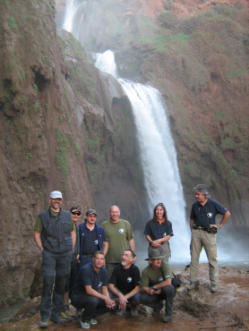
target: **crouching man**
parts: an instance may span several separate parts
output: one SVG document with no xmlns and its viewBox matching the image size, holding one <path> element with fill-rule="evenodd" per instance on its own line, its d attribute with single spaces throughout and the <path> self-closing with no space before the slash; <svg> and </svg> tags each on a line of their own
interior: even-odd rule
<svg viewBox="0 0 249 331">
<path fill-rule="evenodd" d="M 84 310 L 81 316 L 80 321 L 81 327 L 85 329 L 89 329 L 91 325 L 97 325 L 96 316 L 97 316 L 107 312 L 115 306 L 115 302 L 110 298 L 107 285 L 107 272 L 104 267 L 105 261 L 104 253 L 100 251 L 96 251 L 94 254 L 92 263 L 84 265 L 80 268 L 79 278 L 78 278 L 76 286 L 73 287 L 71 297 L 71 302 L 78 310 L 84 308 Z"/>
<path fill-rule="evenodd" d="M 140 293 L 139 295 L 140 287 L 140 273 L 138 267 L 134 263 L 136 255 L 132 250 L 128 249 L 123 252 L 121 260 L 121 264 L 117 265 L 114 269 L 109 282 L 109 288 L 113 294 L 117 298 L 119 310 L 117 313 L 122 316 L 125 312 L 128 304 L 130 304 L 130 311 L 132 316 L 134 317 L 138 315 L 137 310 L 137 306 L 140 300 Z"/>
<path fill-rule="evenodd" d="M 168 264 L 162 262 L 163 256 L 161 256 L 159 249 L 151 251 L 147 260 L 149 261 L 149 265 L 142 271 L 141 284 L 142 291 L 141 296 L 141 303 L 149 306 L 153 308 L 155 313 L 159 313 L 162 307 L 162 301 L 166 299 L 165 311 L 165 315 L 162 322 L 171 322 L 172 318 L 173 298 L 175 294 L 175 288 L 172 284 L 172 279 L 173 275 L 170 269 Z"/>
</svg>

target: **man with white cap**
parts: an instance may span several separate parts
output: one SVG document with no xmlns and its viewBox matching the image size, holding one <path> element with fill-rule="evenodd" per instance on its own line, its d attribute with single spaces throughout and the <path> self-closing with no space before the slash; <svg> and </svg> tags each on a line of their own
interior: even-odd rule
<svg viewBox="0 0 249 331">
<path fill-rule="evenodd" d="M 61 208 L 62 200 L 62 193 L 59 191 L 52 191 L 49 195 L 49 208 L 41 212 L 38 217 L 34 229 L 34 234 L 35 242 L 42 254 L 42 264 L 41 269 L 43 277 L 43 286 L 41 299 L 40 312 L 41 319 L 40 324 L 40 328 L 47 328 L 49 318 L 56 323 L 66 322 L 60 315 L 64 307 L 63 302 L 65 287 L 65 285 L 70 274 L 70 270 L 72 257 L 72 253 L 74 249 L 76 241 L 76 234 L 74 224 L 69 212 L 64 210 Z"/>
</svg>

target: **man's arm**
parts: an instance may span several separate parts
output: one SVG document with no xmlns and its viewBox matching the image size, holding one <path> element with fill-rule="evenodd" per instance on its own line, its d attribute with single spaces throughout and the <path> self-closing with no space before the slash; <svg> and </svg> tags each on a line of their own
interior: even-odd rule
<svg viewBox="0 0 249 331">
<path fill-rule="evenodd" d="M 71 230 L 71 235 L 72 241 L 73 251 L 74 251 L 76 244 L 76 233 L 75 228 L 72 232 Z"/>
<path fill-rule="evenodd" d="M 108 241 L 104 241 L 103 244 L 103 251 L 105 258 L 108 252 L 109 245 Z"/>
<path fill-rule="evenodd" d="M 214 224 L 210 224 L 210 227 L 216 227 L 218 229 L 222 228 L 226 223 L 231 215 L 232 214 L 228 211 L 226 211 L 225 214 L 224 214 L 222 219 L 219 225 Z"/>
<path fill-rule="evenodd" d="M 134 238 L 131 238 L 129 241 L 129 245 L 131 250 L 134 252 L 135 252 L 135 242 Z"/>
<path fill-rule="evenodd" d="M 41 252 L 43 251 L 43 247 L 41 239 L 41 232 L 35 231 L 34 232 L 34 239 L 37 246 L 39 248 Z"/>
<path fill-rule="evenodd" d="M 194 221 L 191 217 L 190 219 L 190 228 L 192 229 L 194 222 Z"/>
<path fill-rule="evenodd" d="M 102 286 L 102 293 L 100 293 L 94 289 L 93 289 L 91 285 L 85 285 L 85 289 L 87 294 L 91 296 L 97 297 L 98 298 L 104 300 L 107 307 L 110 308 L 114 307 L 115 303 L 114 301 L 110 299 L 108 291 L 107 286 Z"/>
</svg>

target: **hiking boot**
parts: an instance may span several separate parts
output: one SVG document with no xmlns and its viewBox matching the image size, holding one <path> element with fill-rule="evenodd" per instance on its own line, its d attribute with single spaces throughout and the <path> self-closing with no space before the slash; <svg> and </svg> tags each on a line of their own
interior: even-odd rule
<svg viewBox="0 0 249 331">
<path fill-rule="evenodd" d="M 163 319 L 163 322 L 166 323 L 170 322 L 172 319 L 172 315 L 166 314 Z"/>
<path fill-rule="evenodd" d="M 47 328 L 48 326 L 48 318 L 44 319 L 46 318 L 42 318 L 39 325 L 40 328 Z"/>
<path fill-rule="evenodd" d="M 81 328 L 85 329 L 89 329 L 90 327 L 90 323 L 87 321 L 81 321 L 80 319 L 80 322 Z"/>
<path fill-rule="evenodd" d="M 90 321 L 90 324 L 93 325 L 97 325 L 98 323 L 99 322 L 95 319 L 93 317 Z"/>
</svg>

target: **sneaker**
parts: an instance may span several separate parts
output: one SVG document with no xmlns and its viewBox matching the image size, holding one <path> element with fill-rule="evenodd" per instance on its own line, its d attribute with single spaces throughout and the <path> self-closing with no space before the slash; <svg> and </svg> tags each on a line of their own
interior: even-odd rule
<svg viewBox="0 0 249 331">
<path fill-rule="evenodd" d="M 81 328 L 85 329 L 89 329 L 90 327 L 90 323 L 86 321 L 81 321 L 80 319 L 80 322 Z"/>
<path fill-rule="evenodd" d="M 48 319 L 41 319 L 39 326 L 41 328 L 47 328 L 48 326 Z"/>
<path fill-rule="evenodd" d="M 114 313 L 118 316 L 123 317 L 125 315 L 126 311 L 125 309 L 121 309 L 117 311 Z"/>
<path fill-rule="evenodd" d="M 166 323 L 170 322 L 172 319 L 172 315 L 165 315 L 163 319 L 163 322 Z"/>
<path fill-rule="evenodd" d="M 136 307 L 132 308 L 131 307 L 130 313 L 132 317 L 138 317 L 138 311 Z"/>
<path fill-rule="evenodd" d="M 90 324 L 93 325 L 97 325 L 98 323 L 99 322 L 95 319 L 93 317 L 90 321 Z"/>
</svg>

